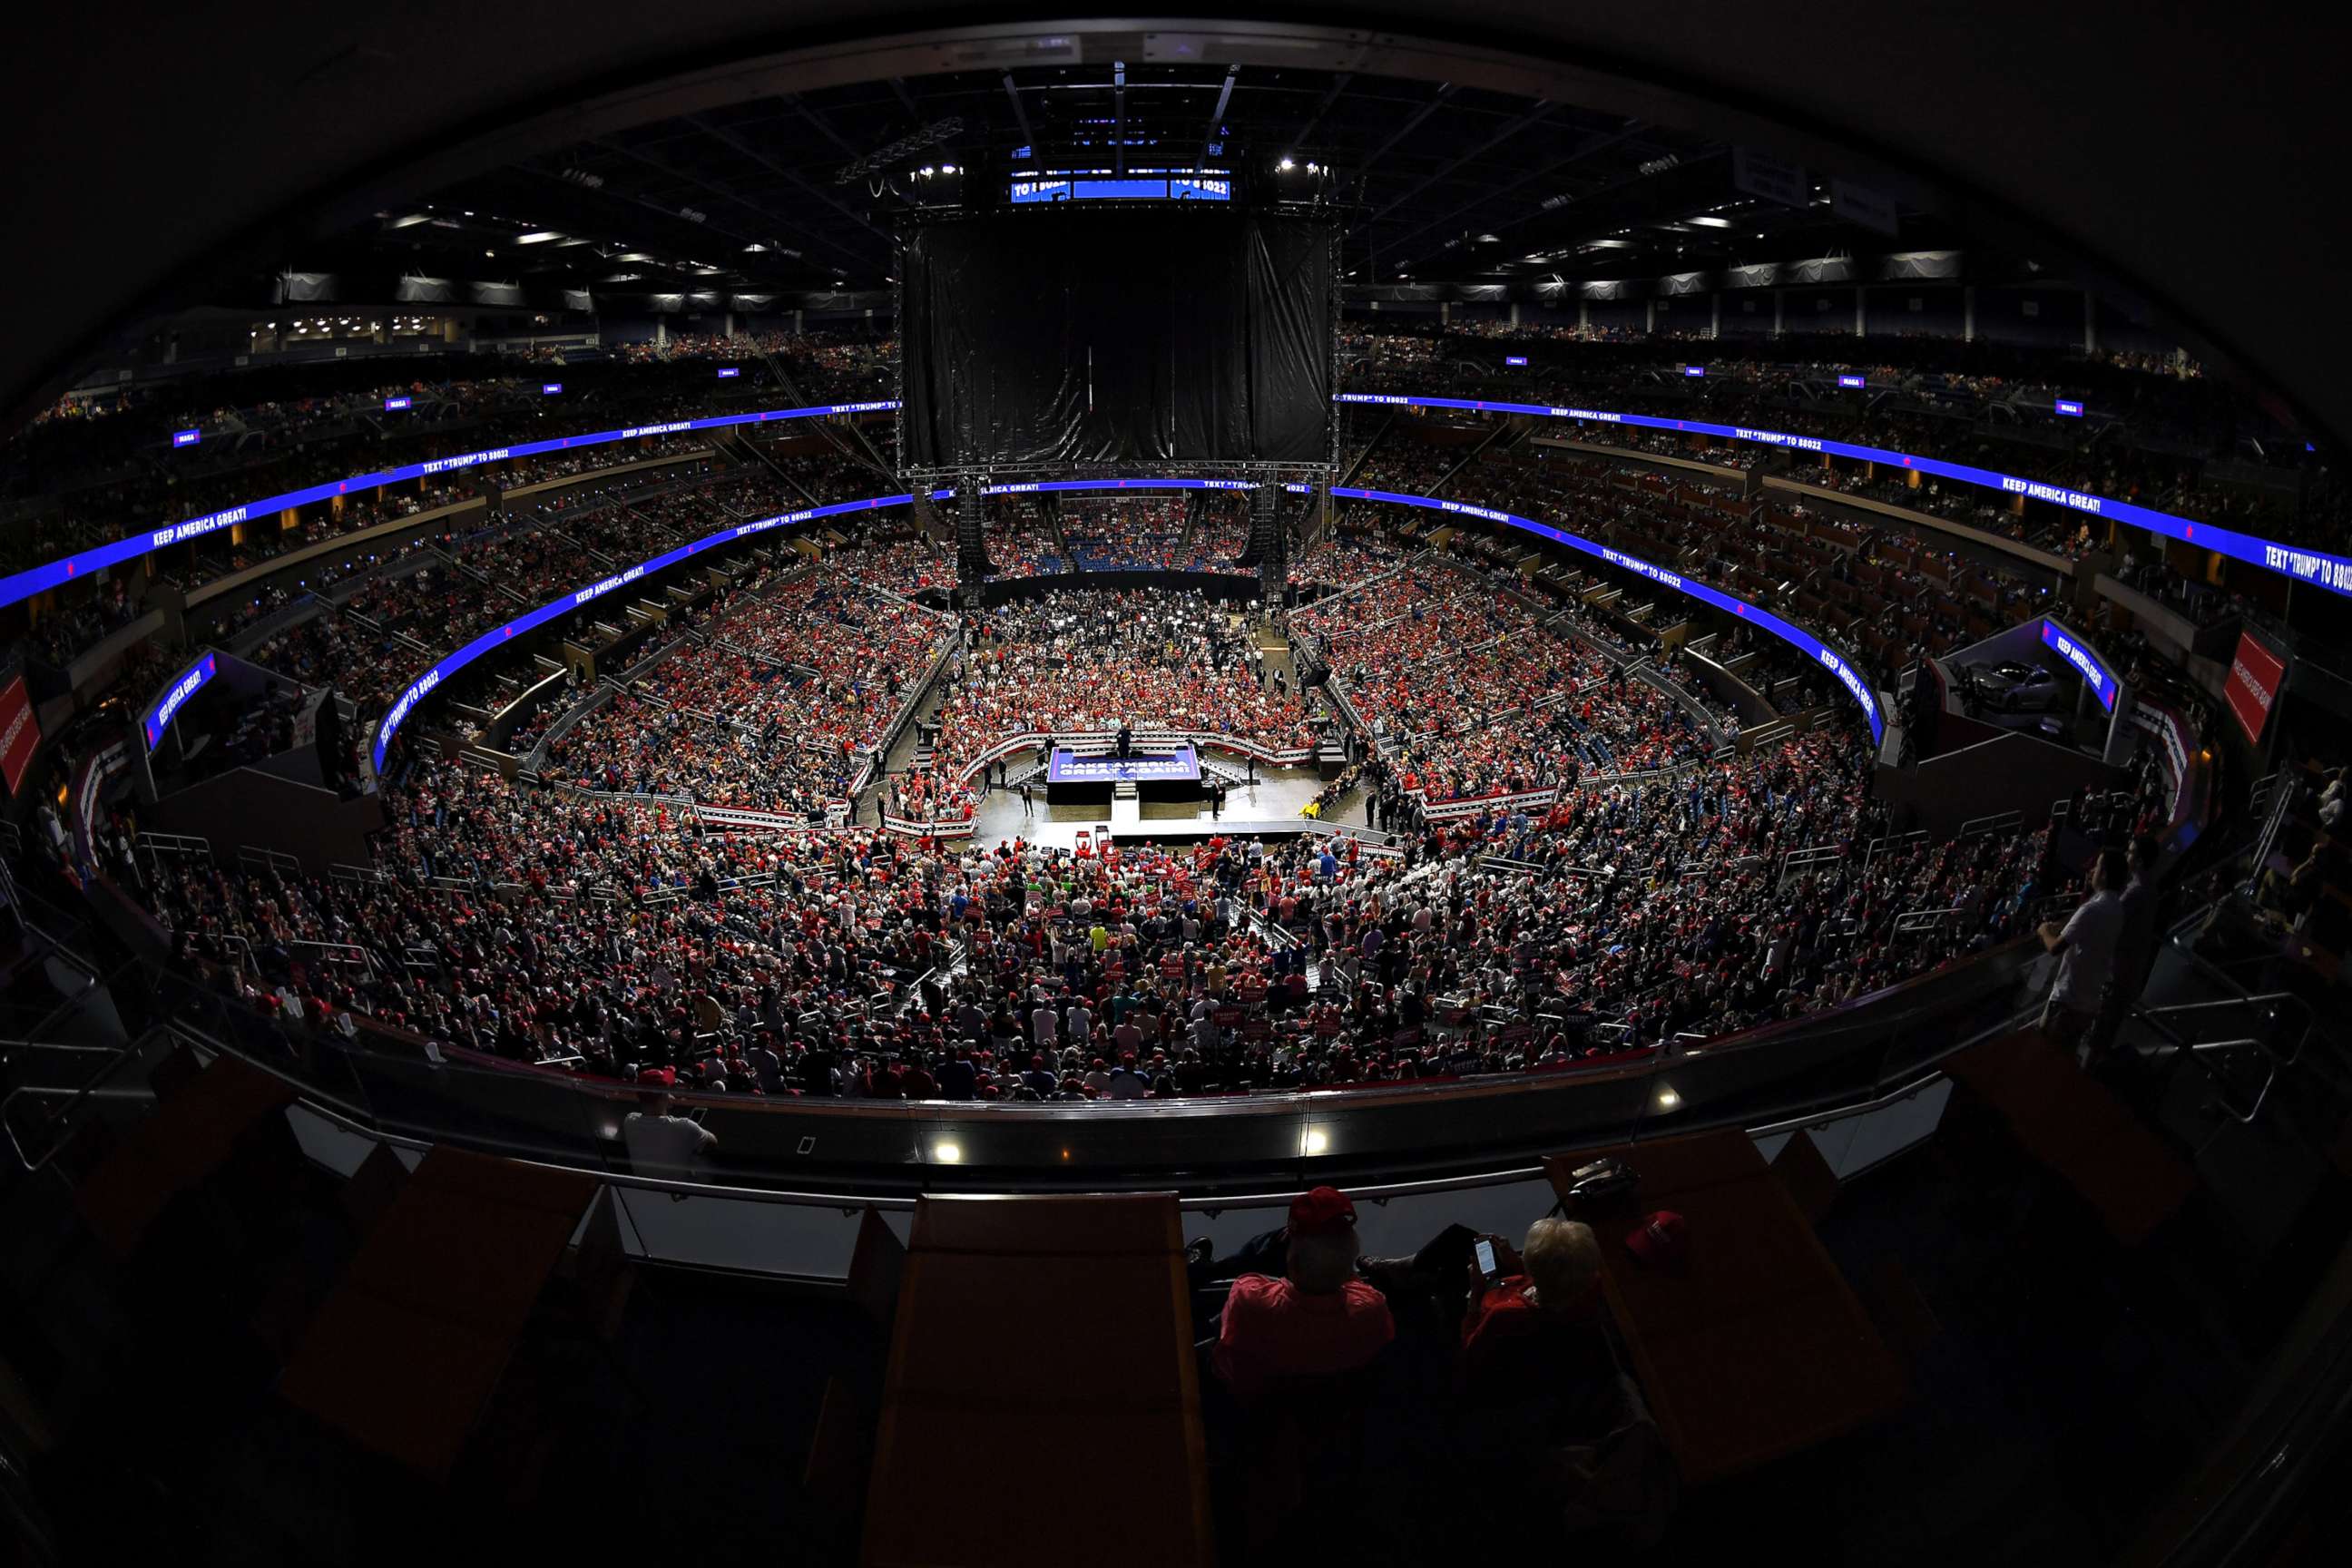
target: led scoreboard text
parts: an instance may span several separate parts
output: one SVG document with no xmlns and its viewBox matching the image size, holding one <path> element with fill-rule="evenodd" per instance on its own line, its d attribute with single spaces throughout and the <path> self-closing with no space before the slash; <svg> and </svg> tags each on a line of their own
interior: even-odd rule
<svg viewBox="0 0 2352 1568">
<path fill-rule="evenodd" d="M 1008 186 L 1008 201 L 1013 205 L 1101 200 L 1231 201 L 1233 185 L 1228 178 L 1207 176 L 1181 176 L 1162 178 L 1037 178 L 1012 180 Z"/>
<path fill-rule="evenodd" d="M 2104 708 L 2112 711 L 2118 694 L 2118 679 L 2075 634 L 2053 620 L 2044 618 L 2041 628 L 2042 640 L 2082 677 Z"/>
</svg>

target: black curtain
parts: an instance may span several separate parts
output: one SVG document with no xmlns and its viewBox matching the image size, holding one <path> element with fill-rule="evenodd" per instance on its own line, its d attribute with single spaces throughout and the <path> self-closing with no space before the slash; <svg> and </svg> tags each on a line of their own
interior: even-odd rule
<svg viewBox="0 0 2352 1568">
<path fill-rule="evenodd" d="M 1054 208 L 938 224 L 919 230 L 904 248 L 902 344 L 908 462 L 918 466 L 1010 463 L 1181 462 L 1188 459 L 1317 461 L 1328 455 L 1329 286 L 1326 234 L 1313 226 L 1189 206 L 1167 210 Z"/>
</svg>

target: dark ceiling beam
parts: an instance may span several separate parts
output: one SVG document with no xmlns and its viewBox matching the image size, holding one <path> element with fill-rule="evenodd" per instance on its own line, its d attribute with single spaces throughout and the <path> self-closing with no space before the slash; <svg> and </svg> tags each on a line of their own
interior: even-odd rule
<svg viewBox="0 0 2352 1568">
<path fill-rule="evenodd" d="M 1520 254 L 1580 247 L 1600 237 L 1619 241 L 1632 247 L 1613 251 L 1619 258 L 1655 258 L 1662 270 L 1687 269 L 1687 262 L 1677 263 L 1674 254 L 1678 242 L 1685 257 L 1693 247 L 1722 248 L 1742 261 L 1752 259 L 1730 239 L 1698 239 L 1668 227 L 1684 215 L 1722 202 L 1731 192 L 1727 157 L 1719 152 L 1692 156 L 1674 169 L 1653 174 L 1629 174 L 1579 195 L 1574 202 L 1550 210 L 1539 209 L 1495 223 L 1501 232 L 1492 245 L 1471 244 L 1447 250 L 1449 263 L 1478 271 L 1515 261 Z"/>
<path fill-rule="evenodd" d="M 1114 110 L 1114 129 L 1112 140 L 1115 156 L 1115 174 L 1123 177 L 1125 160 L 1125 129 L 1126 68 L 1124 61 L 1115 61 Z"/>
<path fill-rule="evenodd" d="M 889 79 L 889 84 L 911 122 L 919 128 L 923 121 L 918 103 L 904 78 L 894 76 Z"/>
<path fill-rule="evenodd" d="M 1297 152 L 1352 81 L 1352 73 L 1343 72 L 1336 76 L 1329 89 L 1306 121 L 1280 151 L 1288 153 Z"/>
<path fill-rule="evenodd" d="M 1217 134 L 1234 88 L 1240 68 L 1239 63 L 1229 67 L 1203 132 L 1201 147 L 1194 161 L 1196 168 L 1205 163 L 1211 145 L 1217 140 Z"/>
<path fill-rule="evenodd" d="M 796 96 L 793 100 L 793 105 L 798 115 L 829 140 L 846 155 L 854 159 L 863 155 L 863 150 L 840 134 L 820 112 L 809 104 L 804 97 Z"/>
<path fill-rule="evenodd" d="M 1441 82 L 1433 97 L 1411 116 L 1365 158 L 1358 168 L 1350 172 L 1360 179 L 1368 175 L 1374 164 L 1448 101 L 1455 90 L 1451 82 Z"/>
<path fill-rule="evenodd" d="M 1535 182 L 1551 176 L 1582 160 L 1636 137 L 1643 128 L 1640 121 L 1629 121 L 1616 131 L 1592 136 L 1561 158 L 1530 171 L 1502 187 L 1485 193 L 1386 243 L 1393 252 L 1431 229 L 1461 218 Z"/>
<path fill-rule="evenodd" d="M 712 235 L 740 245 L 752 243 L 754 239 L 723 224 L 707 222 L 698 225 L 645 196 L 606 187 L 589 192 L 555 172 L 527 166 L 523 171 L 576 195 L 586 194 L 651 212 L 677 225 L 689 226 L 697 233 Z M 588 248 L 601 262 L 611 263 L 611 252 L 641 251 L 644 247 L 608 240 L 593 241 Z M 703 278 L 676 260 L 659 260 L 625 265 L 649 267 L 684 278 Z M 587 271 L 586 262 L 557 251 L 544 258 L 547 262 Z M 740 257 L 731 258 L 728 271 L 742 272 Z"/>
<path fill-rule="evenodd" d="M 1425 177 L 1373 214 L 1369 221 L 1376 222 L 1472 161 L 1548 118 L 1558 106 L 1539 100 L 1528 111 L 1514 120 L 1478 145 L 1454 158 L 1440 169 Z"/>
<path fill-rule="evenodd" d="M 774 233 L 799 236 L 863 263 L 869 263 L 874 258 L 790 220 L 724 185 L 639 151 L 616 142 L 600 141 L 592 144 L 652 168 L 675 180 L 682 181 L 711 194 L 775 226 Z M 717 132 L 694 116 L 688 121 L 731 146 L 736 144 L 730 134 Z"/>
<path fill-rule="evenodd" d="M 1021 132 L 1023 144 L 1034 149 L 1036 142 L 1013 77 L 1009 71 L 1002 74 L 1002 81 L 1005 94 L 1010 100 L 1015 120 Z"/>
<path fill-rule="evenodd" d="M 692 114 L 683 117 L 688 123 L 749 159 L 807 195 L 816 199 L 888 245 L 892 237 L 825 190 L 782 165 L 728 129 L 711 123 L 700 115 Z"/>
</svg>

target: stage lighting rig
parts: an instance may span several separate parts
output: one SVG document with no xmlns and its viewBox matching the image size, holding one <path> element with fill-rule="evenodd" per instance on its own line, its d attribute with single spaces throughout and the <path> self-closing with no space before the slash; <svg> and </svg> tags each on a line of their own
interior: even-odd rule
<svg viewBox="0 0 2352 1568">
<path fill-rule="evenodd" d="M 965 128 L 961 117 L 949 116 L 925 126 L 876 152 L 854 161 L 836 171 L 833 183 L 843 185 L 878 172 L 887 173 L 904 164 L 915 154 L 960 136 Z"/>
</svg>

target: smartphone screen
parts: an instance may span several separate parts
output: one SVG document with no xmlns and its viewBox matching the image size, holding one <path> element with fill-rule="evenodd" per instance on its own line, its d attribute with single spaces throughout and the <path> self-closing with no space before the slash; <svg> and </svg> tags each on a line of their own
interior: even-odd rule
<svg viewBox="0 0 2352 1568">
<path fill-rule="evenodd" d="M 1481 1238 L 1475 1244 L 1475 1251 L 1478 1268 L 1483 1277 L 1493 1279 L 1497 1272 L 1496 1258 L 1493 1245 L 1490 1241 Z"/>
</svg>

